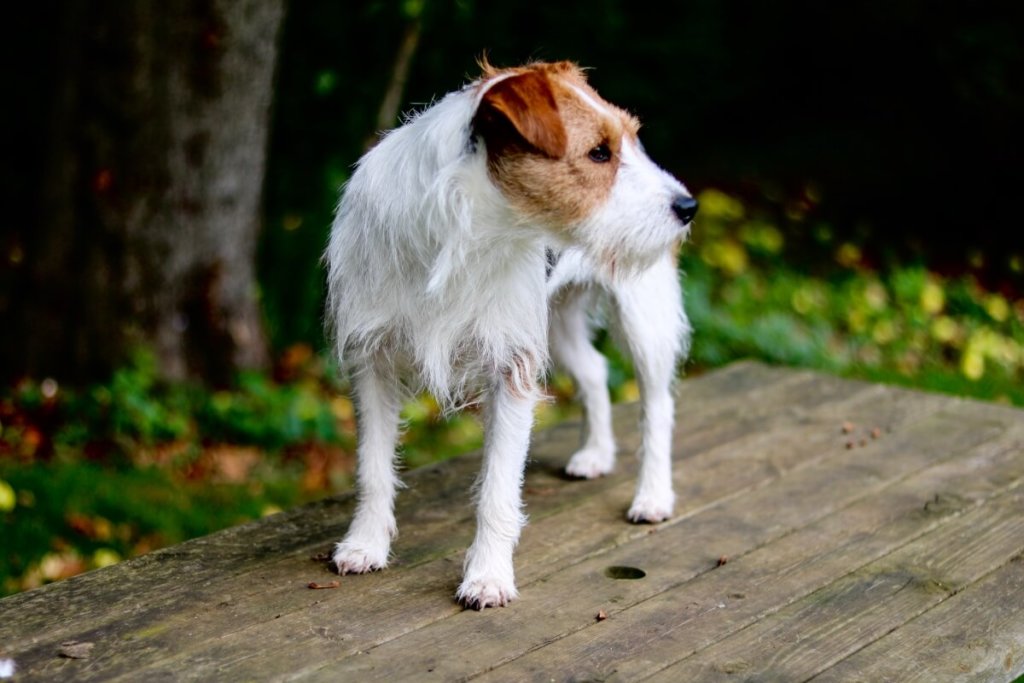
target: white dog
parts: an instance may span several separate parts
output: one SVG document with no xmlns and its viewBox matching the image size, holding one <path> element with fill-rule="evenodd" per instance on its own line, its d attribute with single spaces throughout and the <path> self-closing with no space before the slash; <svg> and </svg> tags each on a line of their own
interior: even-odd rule
<svg viewBox="0 0 1024 683">
<path fill-rule="evenodd" d="M 358 502 L 350 528 L 332 555 L 339 573 L 362 573 L 386 567 L 395 530 L 394 499 L 399 483 L 394 465 L 400 405 L 410 391 L 429 390 L 449 408 L 483 397 L 487 403 L 483 464 L 477 487 L 477 532 L 467 555 L 457 600 L 474 609 L 505 604 L 516 596 L 512 555 L 525 521 L 520 492 L 540 377 L 550 353 L 576 378 L 589 421 L 585 445 L 568 462 L 569 475 L 592 478 L 611 471 L 615 453 L 604 358 L 590 345 L 587 309 L 597 295 L 607 293 L 636 366 L 643 402 L 642 463 L 638 486 L 628 517 L 639 523 L 668 519 L 673 509 L 670 454 L 673 408 L 670 384 L 688 336 L 674 256 L 698 207 L 683 185 L 648 159 L 637 138 L 638 120 L 600 98 L 577 66 L 563 61 L 499 70 L 484 64 L 482 78 L 442 99 L 392 132 L 362 158 L 342 195 L 325 257 L 329 270 L 328 318 L 338 354 L 350 372 L 359 412 Z"/>
</svg>

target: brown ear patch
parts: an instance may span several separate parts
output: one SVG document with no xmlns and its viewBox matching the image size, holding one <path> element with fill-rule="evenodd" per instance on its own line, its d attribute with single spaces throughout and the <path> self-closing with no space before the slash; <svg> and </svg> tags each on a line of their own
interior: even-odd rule
<svg viewBox="0 0 1024 683">
<path fill-rule="evenodd" d="M 511 131 L 531 148 L 551 158 L 560 158 L 565 154 L 567 146 L 567 134 L 555 98 L 551 82 L 547 74 L 540 70 L 529 70 L 503 79 L 489 88 L 482 98 L 474 122 L 474 128 L 480 132 L 488 143 L 506 136 Z"/>
</svg>

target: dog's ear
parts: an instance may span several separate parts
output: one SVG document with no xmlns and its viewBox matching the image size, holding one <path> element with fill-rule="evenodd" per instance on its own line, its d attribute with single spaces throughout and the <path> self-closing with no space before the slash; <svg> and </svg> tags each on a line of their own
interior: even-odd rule
<svg viewBox="0 0 1024 683">
<path fill-rule="evenodd" d="M 508 135 L 510 126 L 517 137 L 534 149 L 551 158 L 559 158 L 565 155 L 567 144 L 567 136 L 548 75 L 544 71 L 530 70 L 503 79 L 489 88 L 483 96 L 474 119 L 474 127 L 491 146 L 502 134 Z"/>
</svg>

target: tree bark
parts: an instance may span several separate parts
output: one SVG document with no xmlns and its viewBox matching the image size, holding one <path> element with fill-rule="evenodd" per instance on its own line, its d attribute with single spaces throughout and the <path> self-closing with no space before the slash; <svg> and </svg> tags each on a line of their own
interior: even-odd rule
<svg viewBox="0 0 1024 683">
<path fill-rule="evenodd" d="M 56 87 L 48 107 L 51 116 L 37 127 L 44 135 L 42 171 L 33 223 L 15 234 L 15 246 L 23 256 L 14 279 L 18 290 L 0 313 L 15 323 L 2 343 L 7 373 L 93 380 L 117 366 L 131 349 L 142 344 L 156 351 L 162 373 L 169 378 L 199 376 L 217 383 L 227 381 L 235 369 L 264 366 L 268 356 L 258 300 L 255 266 L 276 51 L 284 0 L 193 0 L 177 2 L 99 0 L 62 3 L 54 33 Z"/>
<path fill-rule="evenodd" d="M 396 124 L 411 65 L 419 44 L 422 28 L 421 12 L 423 4 L 415 5 L 416 10 L 406 27 L 401 42 L 397 51 L 387 89 L 379 107 L 376 119 L 376 128 L 364 142 L 363 148 L 366 152 L 379 141 L 382 133 L 393 128 Z"/>
</svg>

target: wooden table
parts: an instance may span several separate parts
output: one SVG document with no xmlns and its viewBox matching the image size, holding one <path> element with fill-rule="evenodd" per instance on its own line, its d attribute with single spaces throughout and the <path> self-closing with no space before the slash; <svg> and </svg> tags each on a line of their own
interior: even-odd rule
<svg viewBox="0 0 1024 683">
<path fill-rule="evenodd" d="M 746 362 L 681 383 L 676 444 L 677 517 L 657 526 L 633 526 L 623 520 L 633 489 L 634 458 L 623 457 L 616 475 L 595 481 L 567 481 L 558 471 L 579 441 L 579 424 L 565 424 L 536 436 L 525 491 L 530 520 L 516 557 L 521 598 L 506 608 L 464 612 L 453 601 L 464 551 L 474 531 L 468 492 L 479 462 L 471 456 L 407 473 L 398 511 L 400 530 L 392 569 L 366 576 L 333 577 L 315 557 L 342 535 L 353 508 L 351 493 L 261 520 L 0 601 L 0 656 L 17 662 L 16 681 L 41 680 L 489 680 L 821 681 L 1010 680 L 1024 670 L 1024 411 Z M 627 454 L 636 448 L 635 406 L 616 411 L 621 444 Z M 334 580 L 338 588 L 313 591 L 307 584 Z"/>
</svg>

